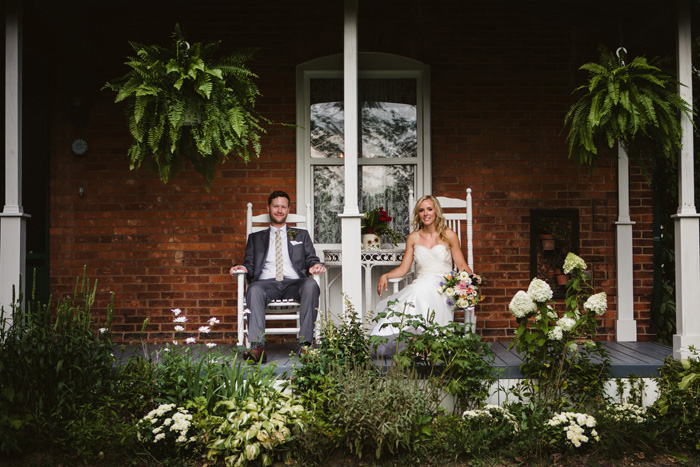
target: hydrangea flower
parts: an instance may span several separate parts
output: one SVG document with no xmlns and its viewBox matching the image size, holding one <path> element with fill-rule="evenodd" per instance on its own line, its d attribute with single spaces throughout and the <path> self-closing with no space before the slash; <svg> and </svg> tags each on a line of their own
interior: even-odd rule
<svg viewBox="0 0 700 467">
<path fill-rule="evenodd" d="M 595 314 L 600 316 L 604 314 L 607 309 L 607 296 L 605 292 L 600 292 L 600 293 L 590 296 L 584 304 L 584 308 L 589 311 L 595 312 Z"/>
<path fill-rule="evenodd" d="M 178 407 L 174 404 L 162 404 L 155 409 L 151 411 L 137 423 L 137 429 L 138 439 L 143 442 L 148 442 L 157 443 L 162 440 L 166 443 L 184 444 L 197 440 L 194 436 L 188 436 L 188 432 L 191 426 L 193 417 L 187 410 L 182 407 Z"/>
<path fill-rule="evenodd" d="M 530 297 L 533 301 L 541 303 L 546 302 L 552 299 L 553 293 L 550 286 L 544 281 L 536 278 L 531 281 L 527 292 Z"/>
<path fill-rule="evenodd" d="M 579 448 L 582 444 L 590 441 L 589 434 L 594 440 L 599 441 L 599 436 L 597 432 L 594 428 L 596 424 L 595 418 L 587 414 L 566 412 L 556 414 L 546 422 L 547 425 L 556 427 L 563 426 L 563 434 L 567 442 L 571 443 L 575 447 Z"/>
<path fill-rule="evenodd" d="M 587 266 L 584 260 L 578 256 L 573 253 L 568 253 L 565 259 L 563 270 L 564 274 L 570 274 L 574 269 L 578 269 L 585 270 Z"/>
<path fill-rule="evenodd" d="M 563 331 L 567 332 L 572 330 L 576 323 L 576 322 L 577 321 L 572 318 L 568 317 L 561 317 L 557 322 L 557 326 L 561 328 Z"/>
<path fill-rule="evenodd" d="M 562 340 L 563 336 L 563 331 L 561 327 L 557 325 L 553 329 L 549 331 L 548 335 L 548 339 L 558 341 Z"/>
<path fill-rule="evenodd" d="M 519 318 L 527 317 L 528 316 L 537 310 L 537 305 L 527 293 L 523 291 L 518 291 L 511 301 L 509 305 L 509 309 L 513 315 Z"/>
<path fill-rule="evenodd" d="M 618 421 L 628 421 L 639 424 L 644 423 L 646 419 L 646 408 L 633 404 L 626 403 L 624 404 L 615 404 L 607 408 L 607 412 L 610 413 L 612 419 Z"/>
<path fill-rule="evenodd" d="M 465 419 L 484 419 L 490 421 L 497 422 L 501 420 L 505 421 L 510 425 L 512 430 L 515 432 L 519 431 L 519 426 L 516 417 L 509 412 L 508 409 L 497 405 L 488 404 L 482 409 L 466 410 L 462 416 Z"/>
</svg>

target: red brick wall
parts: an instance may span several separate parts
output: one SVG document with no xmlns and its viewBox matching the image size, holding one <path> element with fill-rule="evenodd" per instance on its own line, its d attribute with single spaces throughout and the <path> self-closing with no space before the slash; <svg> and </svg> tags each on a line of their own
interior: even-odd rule
<svg viewBox="0 0 700 467">
<path fill-rule="evenodd" d="M 69 293 L 85 265 L 88 276 L 98 280 L 98 311 L 104 312 L 110 292 L 114 292 L 116 339 L 125 342 L 141 339 L 141 324 L 148 317 L 145 339 L 154 343 L 173 339 L 171 308 L 182 308 L 194 330 L 212 316 L 222 320 L 207 341 L 233 342 L 236 328 L 234 282 L 227 273 L 230 265 L 241 261 L 245 242 L 244 211 L 248 201 L 261 211 L 271 189 L 283 189 L 296 196 L 295 128 L 280 126 L 269 127 L 260 159 L 244 164 L 237 161 L 223 167 L 209 193 L 196 173 L 186 169 L 165 185 L 146 171 L 129 171 L 126 153 L 130 141 L 120 106 L 113 104 L 113 93 L 98 90 L 104 82 L 126 72 L 125 57 L 132 52 L 126 41 L 167 45 L 175 22 L 180 22 L 190 41 L 223 40 L 222 50 L 251 46 L 262 46 L 252 66 L 263 94 L 257 109 L 276 122 L 295 122 L 295 66 L 314 58 L 342 52 L 342 3 L 317 1 L 299 2 L 271 1 L 259 6 L 186 6 L 129 8 L 84 5 L 88 21 L 82 23 L 83 67 L 90 70 L 90 122 L 83 130 L 71 123 L 67 107 L 71 71 L 64 66 L 56 83 L 51 163 L 51 287 L 55 296 Z M 616 179 L 614 163 L 603 160 L 591 175 L 568 159 L 562 120 L 571 102 L 570 92 L 585 76 L 575 68 L 596 56 L 595 44 L 606 37 L 565 22 L 562 17 L 459 1 L 437 3 L 387 1 L 360 7 L 360 50 L 404 55 L 432 66 L 432 118 L 433 193 L 459 197 L 467 186 L 474 190 L 476 270 L 488 277 L 487 298 L 478 310 L 478 331 L 488 339 L 505 339 L 515 323 L 507 308 L 512 295 L 529 284 L 529 209 L 578 208 L 580 216 L 580 254 L 593 269 L 595 284 L 608 293 L 610 306 L 601 328 L 604 338 L 613 338 L 615 315 L 615 259 Z M 633 171 L 632 218 L 635 224 L 635 311 L 640 339 L 652 338 L 649 322 L 652 283 L 651 194 L 641 175 Z M 70 142 L 78 136 L 88 140 L 89 154 L 79 158 L 70 153 Z M 77 196 L 82 185 L 86 195 Z"/>
</svg>

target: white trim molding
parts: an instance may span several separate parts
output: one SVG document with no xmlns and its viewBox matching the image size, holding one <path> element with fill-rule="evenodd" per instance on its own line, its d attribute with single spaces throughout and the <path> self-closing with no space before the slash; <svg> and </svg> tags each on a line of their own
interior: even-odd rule
<svg viewBox="0 0 700 467">
<path fill-rule="evenodd" d="M 700 349 L 700 291 L 700 218 L 694 204 L 695 186 L 694 188 L 693 133 L 692 123 L 686 114 L 682 114 L 683 142 L 678 164 L 679 168 L 679 205 L 677 213 L 674 217 L 676 273 L 676 333 L 673 337 L 673 354 L 676 359 L 686 358 L 689 354 L 688 347 L 693 346 Z M 692 103 L 692 57 L 691 6 L 689 0 L 678 0 L 678 66 L 679 94 L 687 102 Z"/>
</svg>

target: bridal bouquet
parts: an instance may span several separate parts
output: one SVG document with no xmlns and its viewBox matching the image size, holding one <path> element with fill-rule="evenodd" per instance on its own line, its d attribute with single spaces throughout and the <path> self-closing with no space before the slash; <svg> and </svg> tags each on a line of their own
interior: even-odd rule
<svg viewBox="0 0 700 467">
<path fill-rule="evenodd" d="M 457 309 L 465 309 L 474 306 L 485 298 L 480 292 L 480 287 L 485 281 L 481 276 L 473 274 L 471 275 L 464 271 L 450 271 L 444 278 L 440 285 L 438 292 L 446 296 L 446 303 L 451 306 Z"/>
</svg>

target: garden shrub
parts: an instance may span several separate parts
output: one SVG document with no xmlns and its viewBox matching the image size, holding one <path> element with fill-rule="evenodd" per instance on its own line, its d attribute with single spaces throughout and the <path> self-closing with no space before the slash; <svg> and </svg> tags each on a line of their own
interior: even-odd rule
<svg viewBox="0 0 700 467">
<path fill-rule="evenodd" d="M 151 453 L 158 457 L 164 458 L 183 455 L 193 448 L 194 444 L 198 439 L 193 428 L 193 415 L 186 409 L 175 404 L 161 404 L 143 417 L 136 425 L 138 440 L 147 445 Z"/>
<path fill-rule="evenodd" d="M 655 378 L 657 384 L 658 398 L 650 411 L 657 417 L 654 421 L 662 438 L 668 446 L 676 446 L 700 450 L 700 350 L 690 347 L 690 356 L 679 361 L 668 356 L 663 366 L 659 370 L 659 376 Z"/>
<path fill-rule="evenodd" d="M 595 442 L 599 441 L 600 437 L 596 429 L 597 422 L 595 417 L 585 413 L 565 412 L 560 412 L 554 414 L 545 424 L 554 441 L 559 448 L 566 450 L 579 449 L 583 446 L 589 446 Z"/>
<path fill-rule="evenodd" d="M 515 437 L 519 435 L 520 427 L 516 418 L 506 407 L 487 405 L 480 409 L 471 409 L 466 411 L 457 419 L 444 417 L 448 423 L 441 423 L 443 430 L 450 435 L 445 440 L 444 450 L 450 453 L 454 458 L 463 457 L 470 459 L 487 459 L 506 449 Z M 449 426 L 454 419 L 454 427 Z"/>
<path fill-rule="evenodd" d="M 368 343 L 365 336 L 362 322 L 347 297 L 345 303 L 346 308 L 343 316 L 339 323 L 335 324 L 329 320 L 319 320 L 316 324 L 319 328 L 320 339 L 317 345 L 307 353 L 300 355 L 299 364 L 294 365 L 293 375 L 294 389 L 301 397 L 310 400 L 317 396 L 323 399 L 325 391 L 326 380 L 331 373 L 331 367 L 344 367 L 346 363 L 363 365 L 371 361 Z"/>
<path fill-rule="evenodd" d="M 265 466 L 271 465 L 274 459 L 283 459 L 287 461 L 291 458 L 295 432 L 303 428 L 301 421 L 305 411 L 288 388 L 288 383 L 276 380 L 272 373 L 273 367 L 269 366 L 263 369 L 259 366 L 249 373 L 241 391 L 232 399 L 218 402 L 214 409 L 214 414 L 205 419 L 202 424 L 205 435 L 208 460 L 224 460 L 227 465 L 242 466 L 258 462 Z"/>
<path fill-rule="evenodd" d="M 416 368 L 420 374 L 428 380 L 432 389 L 436 391 L 436 397 L 443 397 L 448 393 L 456 398 L 455 410 L 473 408 L 483 403 L 489 395 L 490 388 L 497 379 L 493 372 L 495 356 L 489 344 L 483 341 L 480 336 L 469 329 L 469 325 L 457 322 L 451 322 L 443 326 L 437 324 L 421 316 L 416 316 L 406 321 L 407 328 L 401 330 L 397 339 L 402 350 L 392 362 L 405 368 Z"/>
<path fill-rule="evenodd" d="M 554 411 L 569 407 L 580 410 L 585 410 L 599 406 L 605 402 L 605 382 L 609 377 L 610 359 L 602 343 L 595 340 L 597 328 L 597 316 L 603 316 L 607 308 L 607 298 L 605 293 L 591 294 L 594 290 L 585 273 L 586 263 L 579 257 L 569 252 L 563 266 L 564 273 L 571 275 L 566 287 L 565 311 L 559 312 L 554 308 L 553 293 L 548 284 L 540 279 L 533 279 L 527 291 L 518 291 L 508 306 L 518 322 L 515 339 L 511 344 L 522 355 L 523 361 L 521 369 L 525 379 L 517 392 L 519 396 L 531 400 Z"/>
<path fill-rule="evenodd" d="M 113 314 L 113 305 L 109 305 L 105 325 L 95 334 L 91 307 L 95 301 L 96 283 L 92 287 L 84 274 L 76 283 L 74 295 L 58 300 L 54 309 L 48 304 L 41 304 L 32 297 L 27 303 L 26 309 L 22 309 L 23 296 L 13 301 L 9 317 L 3 309 L 0 315 L 0 375 L 0 394 L 3 400 L 0 411 L 0 453 L 19 453 L 34 447 L 39 443 L 72 451 L 86 449 L 82 430 L 71 432 L 82 419 L 93 416 L 111 408 L 98 408 L 94 405 L 101 397 L 109 395 L 117 383 L 109 329 Z M 110 424 L 106 422 L 103 428 L 109 428 Z"/>
<path fill-rule="evenodd" d="M 385 374 L 381 374 L 373 364 L 353 365 L 346 363 L 345 367 L 335 367 L 332 377 L 334 384 L 327 405 L 327 425 L 335 428 L 332 434 L 336 439 L 337 445 L 348 448 L 350 452 L 360 457 L 366 454 L 374 455 L 378 459 L 387 453 L 409 452 L 420 454 L 426 450 L 426 445 L 432 433 L 431 424 L 436 412 L 437 402 L 430 391 L 425 390 L 426 382 L 417 378 L 416 372 L 406 372 L 397 367 L 390 367 Z"/>
<path fill-rule="evenodd" d="M 605 407 L 595 415 L 598 424 L 597 429 L 600 434 L 600 439 L 596 448 L 596 455 L 612 460 L 621 458 L 625 455 L 642 453 L 647 457 L 652 456 L 656 450 L 656 431 L 653 427 L 653 417 L 643 406 L 628 402 L 611 404 Z"/>
</svg>

